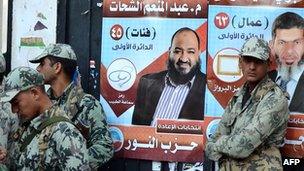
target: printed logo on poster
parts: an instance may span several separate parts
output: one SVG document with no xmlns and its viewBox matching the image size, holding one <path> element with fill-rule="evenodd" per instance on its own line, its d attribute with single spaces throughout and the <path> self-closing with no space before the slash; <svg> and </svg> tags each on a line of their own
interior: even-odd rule
<svg viewBox="0 0 304 171">
<path fill-rule="evenodd" d="M 128 59 L 124 58 L 119 58 L 115 60 L 109 65 L 109 66 L 107 70 L 107 78 L 109 83 L 112 88 L 118 91 L 125 91 L 131 88 L 134 83 L 135 82 L 137 73 L 135 65 Z"/>
<path fill-rule="evenodd" d="M 242 78 L 242 73 L 240 68 L 239 67 L 239 53 L 240 53 L 237 49 L 233 48 L 226 48 L 221 50 L 216 54 L 213 64 L 213 69 L 215 74 L 221 81 L 228 82 L 233 82 L 237 81 Z"/>
<path fill-rule="evenodd" d="M 211 137 L 215 132 L 221 119 L 215 119 L 211 121 L 208 125 L 206 131 L 206 136 L 208 140 L 211 138 Z"/>
<path fill-rule="evenodd" d="M 114 151 L 116 152 L 120 151 L 123 146 L 124 141 L 124 137 L 122 132 L 118 127 L 112 126 L 110 128 L 109 126 L 109 131 L 113 141 L 114 147 Z"/>
</svg>

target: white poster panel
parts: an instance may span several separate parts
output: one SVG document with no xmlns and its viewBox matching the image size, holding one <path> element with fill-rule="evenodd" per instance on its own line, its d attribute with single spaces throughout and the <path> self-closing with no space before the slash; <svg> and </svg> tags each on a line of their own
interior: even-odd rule
<svg viewBox="0 0 304 171">
<path fill-rule="evenodd" d="M 12 43 L 12 59 L 11 63 L 12 65 L 12 69 L 21 66 L 26 66 L 35 67 L 35 65 L 30 63 L 28 60 L 33 58 L 37 56 L 48 44 L 57 42 L 56 41 L 57 11 L 57 0 L 47 0 L 49 1 L 41 0 L 14 0 L 13 3 Z"/>
</svg>

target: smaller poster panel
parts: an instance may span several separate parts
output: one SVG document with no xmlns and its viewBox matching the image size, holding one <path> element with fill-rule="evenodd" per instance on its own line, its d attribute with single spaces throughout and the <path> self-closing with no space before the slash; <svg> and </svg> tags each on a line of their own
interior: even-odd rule
<svg viewBox="0 0 304 171">
<path fill-rule="evenodd" d="M 48 0 L 50 1 L 38 0 L 35 1 L 31 0 L 14 0 L 13 4 L 12 43 L 12 57 L 11 61 L 12 69 L 21 66 L 29 66 L 34 68 L 38 65 L 34 64 L 31 64 L 28 60 L 32 59 L 39 55 L 44 49 L 48 44 L 57 42 L 56 41 L 57 11 L 57 0 Z"/>
</svg>

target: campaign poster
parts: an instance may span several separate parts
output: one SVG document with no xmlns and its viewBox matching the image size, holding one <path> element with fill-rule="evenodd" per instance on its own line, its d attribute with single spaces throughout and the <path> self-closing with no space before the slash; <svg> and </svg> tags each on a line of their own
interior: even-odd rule
<svg viewBox="0 0 304 171">
<path fill-rule="evenodd" d="M 36 68 L 37 64 L 33 64 L 27 61 L 34 58 L 40 54 L 48 44 L 56 42 L 57 13 L 57 0 L 51 0 L 47 1 L 41 0 L 34 1 L 30 0 L 13 0 L 13 16 L 12 25 L 12 38 L 11 67 L 12 69 L 21 66 L 26 66 Z"/>
<path fill-rule="evenodd" d="M 206 92 L 206 115 L 215 116 L 221 116 L 224 112 L 225 107 L 232 96 L 240 87 L 245 82 L 242 78 L 242 72 L 238 66 L 240 49 L 246 39 L 253 37 L 261 38 L 269 42 L 272 38 L 271 34 L 272 24 L 276 17 L 283 13 L 290 11 L 298 14 L 304 18 L 303 3 L 299 5 L 296 1 L 292 2 L 286 1 L 269 1 L 265 2 L 255 1 L 210 1 L 208 9 L 208 23 L 207 78 L 207 84 L 208 88 Z M 291 157 L 303 157 L 304 153 L 303 149 L 304 135 L 303 114 L 300 114 L 292 112 L 288 125 L 288 129 L 285 139 L 285 145 L 282 150 L 284 155 Z M 271 65 L 270 70 L 276 70 L 277 68 L 276 62 L 273 55 L 271 58 Z"/>
<path fill-rule="evenodd" d="M 139 81 L 142 76 L 146 74 L 159 72 L 167 69 L 168 51 L 173 33 L 179 29 L 184 27 L 188 27 L 196 31 L 200 39 L 200 47 L 201 51 L 200 55 L 201 65 L 200 71 L 206 75 L 206 64 L 207 2 L 206 0 L 193 1 L 185 0 L 152 0 L 148 1 L 138 0 L 104 0 L 103 5 L 102 36 L 100 78 L 100 101 L 105 111 L 114 143 L 116 157 L 147 159 L 148 160 L 189 162 L 203 161 L 203 147 L 205 140 L 205 134 L 206 126 L 210 119 L 201 120 L 158 120 L 156 126 L 142 125 L 132 125 L 132 119 Z"/>
</svg>

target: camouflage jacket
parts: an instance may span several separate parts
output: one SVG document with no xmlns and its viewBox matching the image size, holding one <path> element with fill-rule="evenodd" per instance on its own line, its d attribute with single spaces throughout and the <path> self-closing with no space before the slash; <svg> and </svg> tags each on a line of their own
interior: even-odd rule
<svg viewBox="0 0 304 171">
<path fill-rule="evenodd" d="M 34 131 L 38 129 L 41 124 L 48 119 L 53 116 L 64 116 L 63 111 L 59 107 L 54 105 L 49 109 L 42 114 L 30 121 L 29 125 L 28 125 L 20 135 L 20 137 L 15 146 L 12 157 L 14 160 L 12 164 L 12 167 L 17 170 L 86 170 L 90 170 L 85 140 L 77 128 L 72 124 L 68 122 L 62 121 L 53 124 L 43 129 L 41 133 L 36 135 L 29 144 L 25 148 L 23 152 L 20 148 L 29 135 Z"/>
<path fill-rule="evenodd" d="M 81 131 L 84 136 L 87 140 L 87 144 L 89 155 L 89 159 L 91 168 L 95 169 L 101 165 L 105 163 L 112 157 L 114 152 L 112 140 L 109 133 L 104 111 L 99 102 L 91 95 L 84 93 L 82 88 L 71 83 L 65 90 L 63 94 L 57 99 L 53 96 L 53 93 L 51 88 L 47 91 L 52 100 L 56 100 L 58 104 L 61 108 L 65 110 L 69 117 L 74 123 Z"/>
<path fill-rule="evenodd" d="M 0 146 L 8 151 L 9 151 L 10 146 L 12 143 L 12 138 L 13 133 L 17 131 L 19 122 L 17 114 L 13 114 L 11 111 L 11 107 L 10 103 L 1 103 L 0 101 L 0 142 Z M 1 171 L 6 170 L 6 168 L 5 163 L 0 164 L 0 169 Z"/>
<path fill-rule="evenodd" d="M 247 101 L 242 109 L 242 100 L 246 90 L 247 84 L 246 84 L 231 98 L 215 133 L 206 145 L 205 153 L 212 160 L 219 161 L 221 171 L 222 170 L 249 170 L 253 169 L 260 170 L 282 170 L 281 156 L 278 147 L 283 143 L 289 115 L 287 98 L 276 84 L 267 77 L 265 77 L 255 88 L 251 93 L 251 97 Z"/>
</svg>

